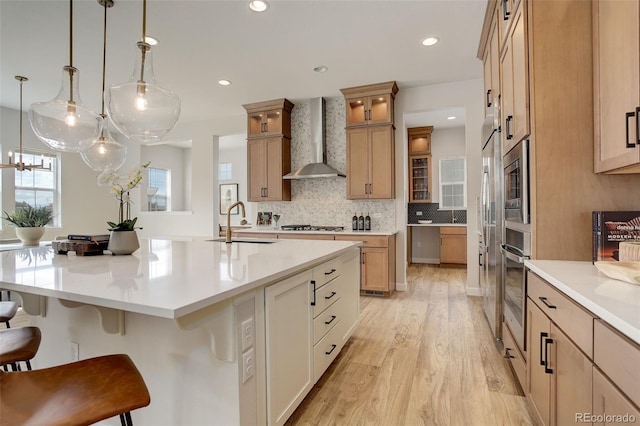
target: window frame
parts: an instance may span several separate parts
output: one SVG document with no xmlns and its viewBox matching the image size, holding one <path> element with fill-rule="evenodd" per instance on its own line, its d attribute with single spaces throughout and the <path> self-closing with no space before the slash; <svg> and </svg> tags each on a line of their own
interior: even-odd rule
<svg viewBox="0 0 640 426">
<path fill-rule="evenodd" d="M 450 157 L 444 157 L 439 160 L 439 199 L 440 197 L 439 209 L 444 210 L 466 210 L 468 205 L 467 200 L 467 176 L 466 157 L 462 156 L 452 156 Z M 456 161 L 461 159 L 463 170 L 463 176 L 461 181 L 456 180 L 456 181 L 443 182 L 443 163 L 450 161 Z M 447 186 L 461 185 L 462 185 L 463 204 L 461 206 L 445 204 L 444 199 L 444 187 Z"/>
<path fill-rule="evenodd" d="M 165 180 L 166 194 L 162 194 L 165 196 L 166 204 L 165 209 L 161 210 L 157 209 L 149 210 L 150 204 L 150 199 L 147 200 L 147 207 L 148 211 L 159 212 L 171 212 L 171 169 L 168 168 L 154 167 L 149 166 L 147 170 L 147 187 L 154 187 L 153 183 L 158 181 L 154 179 L 152 183 L 151 172 L 160 171 L 164 172 Z M 159 195 L 159 191 L 154 196 L 152 197 L 156 197 Z"/>
<path fill-rule="evenodd" d="M 51 171 L 45 170 L 27 170 L 21 171 L 13 168 L 14 173 L 12 183 L 14 189 L 12 198 L 13 206 L 13 210 L 17 210 L 17 202 L 16 195 L 18 191 L 43 192 L 51 192 L 52 196 L 52 206 L 53 218 L 51 223 L 47 227 L 62 227 L 61 218 L 61 159 L 58 153 L 49 152 L 23 148 L 22 154 L 34 156 L 32 164 L 39 164 L 36 157 L 41 157 L 46 165 L 51 164 Z M 45 172 L 53 174 L 53 188 L 46 187 L 35 186 L 35 172 Z M 34 173 L 33 186 L 16 185 L 17 173 Z M 18 150 L 14 150 L 14 154 L 19 155 Z"/>
</svg>

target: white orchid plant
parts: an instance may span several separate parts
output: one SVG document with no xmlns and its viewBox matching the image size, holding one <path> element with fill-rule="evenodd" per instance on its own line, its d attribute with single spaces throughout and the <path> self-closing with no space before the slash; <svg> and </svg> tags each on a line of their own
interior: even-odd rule
<svg viewBox="0 0 640 426">
<path fill-rule="evenodd" d="M 118 222 L 107 222 L 110 231 L 131 231 L 135 229 L 142 229 L 134 227 L 138 218 L 130 219 L 130 206 L 133 202 L 130 196 L 130 191 L 136 187 L 141 181 L 143 177 L 142 171 L 150 166 L 150 161 L 139 165 L 126 174 L 117 174 L 114 170 L 108 169 L 104 170 L 98 177 L 98 184 L 102 186 L 111 185 L 110 191 L 119 202 Z"/>
</svg>

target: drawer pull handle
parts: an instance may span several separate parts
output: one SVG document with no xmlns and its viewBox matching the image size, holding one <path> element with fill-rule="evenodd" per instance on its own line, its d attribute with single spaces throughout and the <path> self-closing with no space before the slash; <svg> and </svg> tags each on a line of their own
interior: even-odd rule
<svg viewBox="0 0 640 426">
<path fill-rule="evenodd" d="M 553 369 L 549 368 L 548 363 L 548 351 L 549 345 L 553 343 L 553 339 L 549 338 L 548 338 L 546 339 L 545 340 L 545 361 L 544 365 L 546 374 L 551 374 L 553 373 Z"/>
<path fill-rule="evenodd" d="M 510 359 L 514 359 L 517 358 L 510 353 L 512 349 L 510 348 L 505 348 L 505 353 L 504 358 Z"/>
<path fill-rule="evenodd" d="M 626 148 L 634 148 L 635 146 L 635 141 L 630 141 L 630 136 L 629 138 L 630 132 L 629 119 L 632 118 L 636 117 L 636 125 L 637 123 L 637 115 L 633 111 L 631 112 L 626 112 L 625 116 L 626 132 Z"/>
<path fill-rule="evenodd" d="M 545 337 L 548 337 L 548 333 L 544 332 L 541 332 L 540 335 L 540 346 L 539 344 L 540 352 L 540 364 L 541 366 L 545 366 L 546 364 L 546 362 L 544 358 L 543 357 L 543 341 Z"/>
<path fill-rule="evenodd" d="M 328 300 L 335 296 L 337 293 L 332 291 L 330 295 L 326 296 L 325 297 L 326 300 Z"/>
<path fill-rule="evenodd" d="M 334 315 L 332 315 L 330 320 L 329 321 L 325 321 L 325 324 L 328 325 L 332 323 L 336 318 L 336 316 Z"/>
<path fill-rule="evenodd" d="M 491 107 L 492 103 L 490 99 L 491 91 L 491 89 L 488 89 L 486 93 L 486 105 L 487 107 Z"/>
<path fill-rule="evenodd" d="M 325 352 L 326 355 L 329 355 L 336 349 L 337 345 L 333 344 L 332 343 L 331 348 L 328 352 Z"/>
<path fill-rule="evenodd" d="M 551 309 L 555 309 L 558 307 L 549 303 L 547 298 L 545 297 L 539 297 L 539 299 L 547 308 Z"/>
<path fill-rule="evenodd" d="M 316 282 L 313 280 L 312 279 L 310 283 L 312 287 L 312 297 L 311 306 L 315 306 L 316 304 Z"/>
<path fill-rule="evenodd" d="M 513 116 L 512 115 L 508 115 L 505 120 L 506 134 L 506 138 L 507 140 L 511 140 L 513 137 L 510 130 L 510 124 L 513 118 Z"/>
<path fill-rule="evenodd" d="M 333 274 L 335 272 L 337 272 L 335 271 L 337 270 L 332 268 L 329 272 L 325 272 L 324 274 L 325 276 Z"/>
</svg>

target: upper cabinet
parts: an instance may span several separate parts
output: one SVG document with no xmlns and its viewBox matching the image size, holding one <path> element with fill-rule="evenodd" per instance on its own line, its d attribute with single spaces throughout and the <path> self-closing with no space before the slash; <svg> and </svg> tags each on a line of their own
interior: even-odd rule
<svg viewBox="0 0 640 426">
<path fill-rule="evenodd" d="M 395 128 L 393 124 L 394 114 L 394 97 L 398 90 L 395 81 L 344 89 L 340 89 L 345 97 L 346 113 L 347 179 L 347 199 L 391 199 L 395 197 L 395 159 L 394 132 Z"/>
<path fill-rule="evenodd" d="M 505 43 L 501 61 L 502 78 L 501 91 L 502 106 L 501 111 L 503 150 L 504 154 L 508 153 L 518 142 L 530 134 L 529 97 L 528 37 L 527 32 L 526 10 L 521 2 L 510 18 L 512 22 Z"/>
<path fill-rule="evenodd" d="M 247 132 L 248 138 L 259 138 L 277 136 L 291 137 L 291 112 L 294 105 L 286 99 L 275 100 L 250 104 L 244 106 L 248 113 Z"/>
<path fill-rule="evenodd" d="M 344 89 L 340 89 L 345 98 L 346 114 L 346 127 L 386 124 L 393 124 L 394 120 L 394 97 L 398 90 L 396 82 L 389 82 Z"/>
<path fill-rule="evenodd" d="M 595 160 L 594 165 L 596 173 L 640 173 L 640 0 L 618 1 L 601 1 L 593 1 L 594 112 L 595 124 L 594 128 Z"/>
<path fill-rule="evenodd" d="M 433 126 L 423 126 L 425 127 L 407 128 L 408 136 L 408 150 L 409 156 L 431 154 L 431 134 L 433 130 Z"/>
<path fill-rule="evenodd" d="M 431 134 L 434 126 L 424 126 L 426 127 L 408 128 L 409 180 L 409 202 L 431 202 L 432 193 L 431 190 Z"/>
<path fill-rule="evenodd" d="M 485 112 L 485 116 L 494 112 L 495 102 L 499 102 L 500 92 L 500 56 L 498 28 L 495 20 L 492 21 L 489 37 L 484 48 L 483 60 L 484 72 L 484 78 L 485 98 L 484 102 Z"/>
<path fill-rule="evenodd" d="M 281 178 L 291 171 L 291 146 L 290 142 L 291 130 L 291 112 L 294 105 L 285 98 L 276 100 L 244 105 L 248 115 L 247 137 L 248 141 L 247 156 L 248 201 L 291 201 L 291 182 Z"/>
</svg>

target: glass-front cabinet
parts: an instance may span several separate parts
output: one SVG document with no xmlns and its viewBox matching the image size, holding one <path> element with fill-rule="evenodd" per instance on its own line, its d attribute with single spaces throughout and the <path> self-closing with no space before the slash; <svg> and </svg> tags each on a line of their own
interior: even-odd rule
<svg viewBox="0 0 640 426">
<path fill-rule="evenodd" d="M 384 124 L 393 122 L 391 103 L 391 94 L 381 94 L 373 96 L 364 96 L 347 100 L 347 126 Z"/>
<path fill-rule="evenodd" d="M 409 170 L 409 186 L 409 203 L 422 202 L 431 202 L 432 195 L 431 188 L 431 155 L 424 155 L 420 156 L 414 156 L 410 157 Z"/>
</svg>

